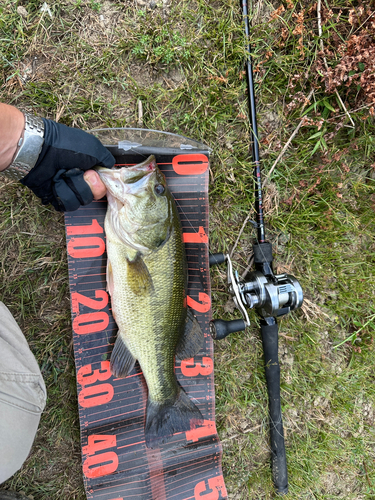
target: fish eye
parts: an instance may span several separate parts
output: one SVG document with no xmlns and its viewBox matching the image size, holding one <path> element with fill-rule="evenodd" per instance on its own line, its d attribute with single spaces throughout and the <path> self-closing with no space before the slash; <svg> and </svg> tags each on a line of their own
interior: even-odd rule
<svg viewBox="0 0 375 500">
<path fill-rule="evenodd" d="M 165 187 L 161 184 L 156 184 L 154 187 L 154 192 L 158 195 L 160 195 L 164 193 L 165 191 Z"/>
</svg>

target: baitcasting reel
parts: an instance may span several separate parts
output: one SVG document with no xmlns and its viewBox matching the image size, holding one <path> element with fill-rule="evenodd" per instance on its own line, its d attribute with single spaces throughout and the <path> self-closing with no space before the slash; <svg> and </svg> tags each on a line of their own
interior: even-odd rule
<svg viewBox="0 0 375 500">
<path fill-rule="evenodd" d="M 255 308 L 262 318 L 275 317 L 280 317 L 300 307 L 303 301 L 303 294 L 301 286 L 294 276 L 287 274 L 282 274 L 274 275 L 271 268 L 268 268 L 266 276 L 261 270 L 256 270 L 248 274 L 245 281 L 240 278 L 237 271 L 233 271 L 233 266 L 229 255 L 219 254 L 212 254 L 210 257 L 210 266 L 222 263 L 227 260 L 227 277 L 229 288 L 229 293 L 233 295 L 233 299 L 236 306 L 241 312 L 243 319 L 238 320 L 226 321 L 218 319 L 211 321 L 210 326 L 210 333 L 213 338 L 218 340 L 224 338 L 231 333 L 244 330 L 250 323 L 247 308 Z M 259 244 L 253 247 L 259 247 Z"/>
</svg>

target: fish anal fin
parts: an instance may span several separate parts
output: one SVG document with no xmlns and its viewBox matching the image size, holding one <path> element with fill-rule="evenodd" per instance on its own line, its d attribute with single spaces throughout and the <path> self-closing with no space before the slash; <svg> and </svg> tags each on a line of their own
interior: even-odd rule
<svg viewBox="0 0 375 500">
<path fill-rule="evenodd" d="M 146 412 L 145 435 L 146 446 L 149 448 L 154 448 L 167 441 L 169 437 L 178 432 L 182 432 L 190 430 L 197 425 L 203 423 L 203 418 L 199 409 L 181 387 L 177 397 L 174 401 L 166 401 L 162 403 L 153 402 L 149 397 L 147 403 Z"/>
<path fill-rule="evenodd" d="M 148 269 L 140 254 L 135 259 L 131 261 L 127 260 L 128 270 L 128 283 L 133 293 L 141 296 L 152 292 L 154 289 L 152 278 Z"/>
<path fill-rule="evenodd" d="M 110 362 L 110 367 L 112 374 L 116 377 L 120 378 L 124 378 L 131 372 L 134 367 L 136 360 L 133 356 L 120 335 L 118 335 L 111 355 Z"/>
<path fill-rule="evenodd" d="M 199 351 L 203 345 L 204 337 L 203 333 L 199 324 L 191 309 L 187 308 L 187 314 L 184 332 L 176 349 L 176 356 L 180 359 L 188 359 L 195 356 Z"/>
</svg>

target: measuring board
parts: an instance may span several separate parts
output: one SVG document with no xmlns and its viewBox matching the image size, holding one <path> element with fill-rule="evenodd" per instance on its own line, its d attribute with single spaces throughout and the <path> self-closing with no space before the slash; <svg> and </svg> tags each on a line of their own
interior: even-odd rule
<svg viewBox="0 0 375 500">
<path fill-rule="evenodd" d="M 133 499 L 138 500 L 225 500 L 227 495 L 221 468 L 222 450 L 215 427 L 214 377 L 213 368 L 213 343 L 209 333 L 209 323 L 211 316 L 210 281 L 208 263 L 208 178 L 209 172 L 208 151 L 189 152 L 142 149 L 142 152 L 124 151 L 106 146 L 115 157 L 117 166 L 130 166 L 141 162 L 150 154 L 154 154 L 159 168 L 164 174 L 179 211 L 187 257 L 189 274 L 187 303 L 194 312 L 204 333 L 204 345 L 198 355 L 188 360 L 175 360 L 175 370 L 178 381 L 189 395 L 198 401 L 198 406 L 204 418 L 204 423 L 189 431 L 177 433 L 157 450 L 145 447 L 144 428 L 147 387 L 138 363 L 126 379 L 113 378 L 109 368 L 109 361 L 118 330 L 111 313 L 110 299 L 106 289 L 106 254 L 104 224 L 107 203 L 104 199 L 65 214 L 75 360 L 76 366 L 84 483 L 88 499 L 113 500 Z"/>
</svg>

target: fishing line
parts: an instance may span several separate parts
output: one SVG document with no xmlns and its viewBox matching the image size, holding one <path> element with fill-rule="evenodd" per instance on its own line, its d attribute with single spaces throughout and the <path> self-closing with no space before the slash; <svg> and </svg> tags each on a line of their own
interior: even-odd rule
<svg viewBox="0 0 375 500">
<path fill-rule="evenodd" d="M 172 195 L 176 204 L 179 208 L 179 209 L 183 214 L 190 227 L 193 229 L 193 234 L 199 234 L 199 231 L 196 230 L 192 224 L 187 214 L 184 210 L 182 206 L 179 202 L 174 196 L 172 193 Z M 199 243 L 203 243 L 208 250 L 209 246 L 208 243 L 202 241 Z"/>
</svg>

